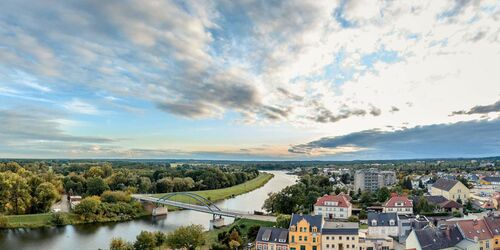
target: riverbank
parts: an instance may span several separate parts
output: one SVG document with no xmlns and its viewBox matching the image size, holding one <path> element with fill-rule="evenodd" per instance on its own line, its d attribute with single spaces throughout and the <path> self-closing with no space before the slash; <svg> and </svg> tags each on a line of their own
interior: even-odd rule
<svg viewBox="0 0 500 250">
<path fill-rule="evenodd" d="M 261 172 L 257 177 L 244 183 L 236 185 L 231 187 L 220 189 L 211 190 L 195 191 L 192 192 L 205 198 L 213 202 L 235 197 L 235 196 L 250 192 L 263 186 L 270 180 L 272 179 L 274 175 L 270 173 Z M 183 196 L 176 196 L 171 198 L 172 200 L 189 203 L 194 202 L 191 198 Z M 158 198 L 163 196 L 168 193 L 161 193 L 159 194 L 152 194 L 152 196 Z"/>
<path fill-rule="evenodd" d="M 273 178 L 273 174 L 265 173 L 260 173 L 257 177 L 244 183 L 230 187 L 221 189 L 197 191 L 193 192 L 212 201 L 218 201 L 234 197 L 254 190 L 264 186 L 267 182 Z M 0 225 L 0 228 L 36 228 L 57 226 L 52 223 L 51 218 L 52 218 L 51 213 L 44 213 L 42 214 L 14 215 L 4 216 L 6 219 L 6 225 Z M 60 212 L 67 220 L 65 225 L 71 225 L 91 223 L 81 220 L 78 215 L 70 212 Z M 126 219 L 114 218 L 108 220 L 102 219 L 104 220 L 94 223 L 117 222 L 132 220 L 130 218 Z M 174 197 L 175 201 L 192 202 L 189 198 L 180 196 L 181 197 Z M 139 216 L 132 218 L 135 219 L 151 215 L 145 212 Z M 155 194 L 152 196 L 160 197 L 166 194 Z M 169 208 L 170 212 L 178 209 L 176 208 Z"/>
<path fill-rule="evenodd" d="M 273 222 L 262 221 L 246 219 L 237 219 L 231 224 L 217 229 L 206 231 L 205 234 L 206 241 L 205 242 L 205 247 L 209 248 L 213 244 L 218 243 L 218 234 L 225 232 L 231 233 L 230 232 L 233 228 L 238 227 L 241 233 L 240 237 L 241 237 L 244 243 L 248 241 L 247 235 L 250 228 L 255 225 L 258 225 L 262 227 L 272 227 L 276 224 Z"/>
</svg>

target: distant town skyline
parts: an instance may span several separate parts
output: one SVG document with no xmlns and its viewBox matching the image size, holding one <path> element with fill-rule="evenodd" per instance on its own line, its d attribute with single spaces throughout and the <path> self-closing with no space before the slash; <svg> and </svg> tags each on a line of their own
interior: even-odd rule
<svg viewBox="0 0 500 250">
<path fill-rule="evenodd" d="M 6 0 L 0 9 L 0 158 L 149 158 L 239 160 L 361 160 L 478 157 L 498 156 L 500 152 L 500 29 L 500 1 L 321 1 L 311 0 L 289 1 L 74 1 L 66 2 Z"/>
</svg>

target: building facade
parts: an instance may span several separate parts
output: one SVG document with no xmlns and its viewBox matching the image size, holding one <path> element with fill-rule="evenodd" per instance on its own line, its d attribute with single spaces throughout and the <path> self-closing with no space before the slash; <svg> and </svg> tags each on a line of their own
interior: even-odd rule
<svg viewBox="0 0 500 250">
<path fill-rule="evenodd" d="M 314 215 L 321 215 L 324 219 L 328 220 L 337 219 L 345 219 L 349 218 L 352 214 L 352 205 L 350 201 L 350 197 L 342 193 L 336 195 L 326 195 L 322 197 L 318 198 L 318 199 L 314 206 Z"/>
<path fill-rule="evenodd" d="M 363 191 L 375 191 L 381 188 L 381 187 L 393 185 L 396 181 L 396 177 L 395 172 L 391 171 L 380 171 L 374 168 L 369 169 L 357 170 L 354 177 L 354 187 L 356 191 L 359 189 Z"/>
<path fill-rule="evenodd" d="M 470 192 L 468 188 L 463 184 L 460 181 L 447 179 L 438 179 L 433 185 L 431 189 L 431 195 L 436 196 L 443 196 L 449 200 L 453 200 L 455 201 L 460 200 L 464 203 L 470 196 Z"/>
<path fill-rule="evenodd" d="M 321 235 L 321 245 L 323 250 L 358 250 L 359 246 L 359 227 L 358 223 L 334 222 L 325 222 L 323 225 Z"/>
<path fill-rule="evenodd" d="M 288 250 L 288 229 L 279 228 L 275 228 L 261 227 L 256 238 L 255 244 L 256 250 Z"/>
<path fill-rule="evenodd" d="M 304 215 L 292 214 L 289 229 L 289 250 L 321 250 L 321 231 L 322 227 L 323 219 L 321 215 Z"/>
<path fill-rule="evenodd" d="M 389 213 L 394 212 L 398 214 L 413 214 L 413 201 L 407 198 L 409 197 L 400 195 L 394 194 L 392 194 L 388 201 L 384 204 L 383 208 L 383 212 L 385 213 Z"/>
<path fill-rule="evenodd" d="M 377 213 L 371 212 L 373 213 L 368 213 L 368 234 L 372 236 L 392 236 L 397 237 L 399 232 L 398 229 L 398 218 L 397 213 Z"/>
</svg>

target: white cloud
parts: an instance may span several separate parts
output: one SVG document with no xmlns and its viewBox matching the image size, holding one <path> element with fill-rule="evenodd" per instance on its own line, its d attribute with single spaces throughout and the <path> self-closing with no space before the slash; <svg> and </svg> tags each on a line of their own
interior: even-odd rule
<svg viewBox="0 0 500 250">
<path fill-rule="evenodd" d="M 91 104 L 76 98 L 72 100 L 63 104 L 63 107 L 69 111 L 75 113 L 85 114 L 94 115 L 99 114 L 100 112 L 97 107 Z"/>
</svg>

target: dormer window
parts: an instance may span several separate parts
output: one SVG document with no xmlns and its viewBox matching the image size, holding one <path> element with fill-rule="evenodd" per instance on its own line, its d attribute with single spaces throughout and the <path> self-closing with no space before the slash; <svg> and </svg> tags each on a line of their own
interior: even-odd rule
<svg viewBox="0 0 500 250">
<path fill-rule="evenodd" d="M 393 226 L 395 225 L 395 221 L 394 220 L 390 220 L 389 223 L 392 227 Z"/>
<path fill-rule="evenodd" d="M 314 226 L 312 229 L 312 232 L 317 232 L 317 227 Z"/>
<path fill-rule="evenodd" d="M 371 225 L 373 226 L 377 226 L 377 221 L 376 220 L 372 220 Z"/>
<path fill-rule="evenodd" d="M 296 231 L 296 226 L 294 225 L 293 224 L 290 228 L 291 231 Z"/>
</svg>

